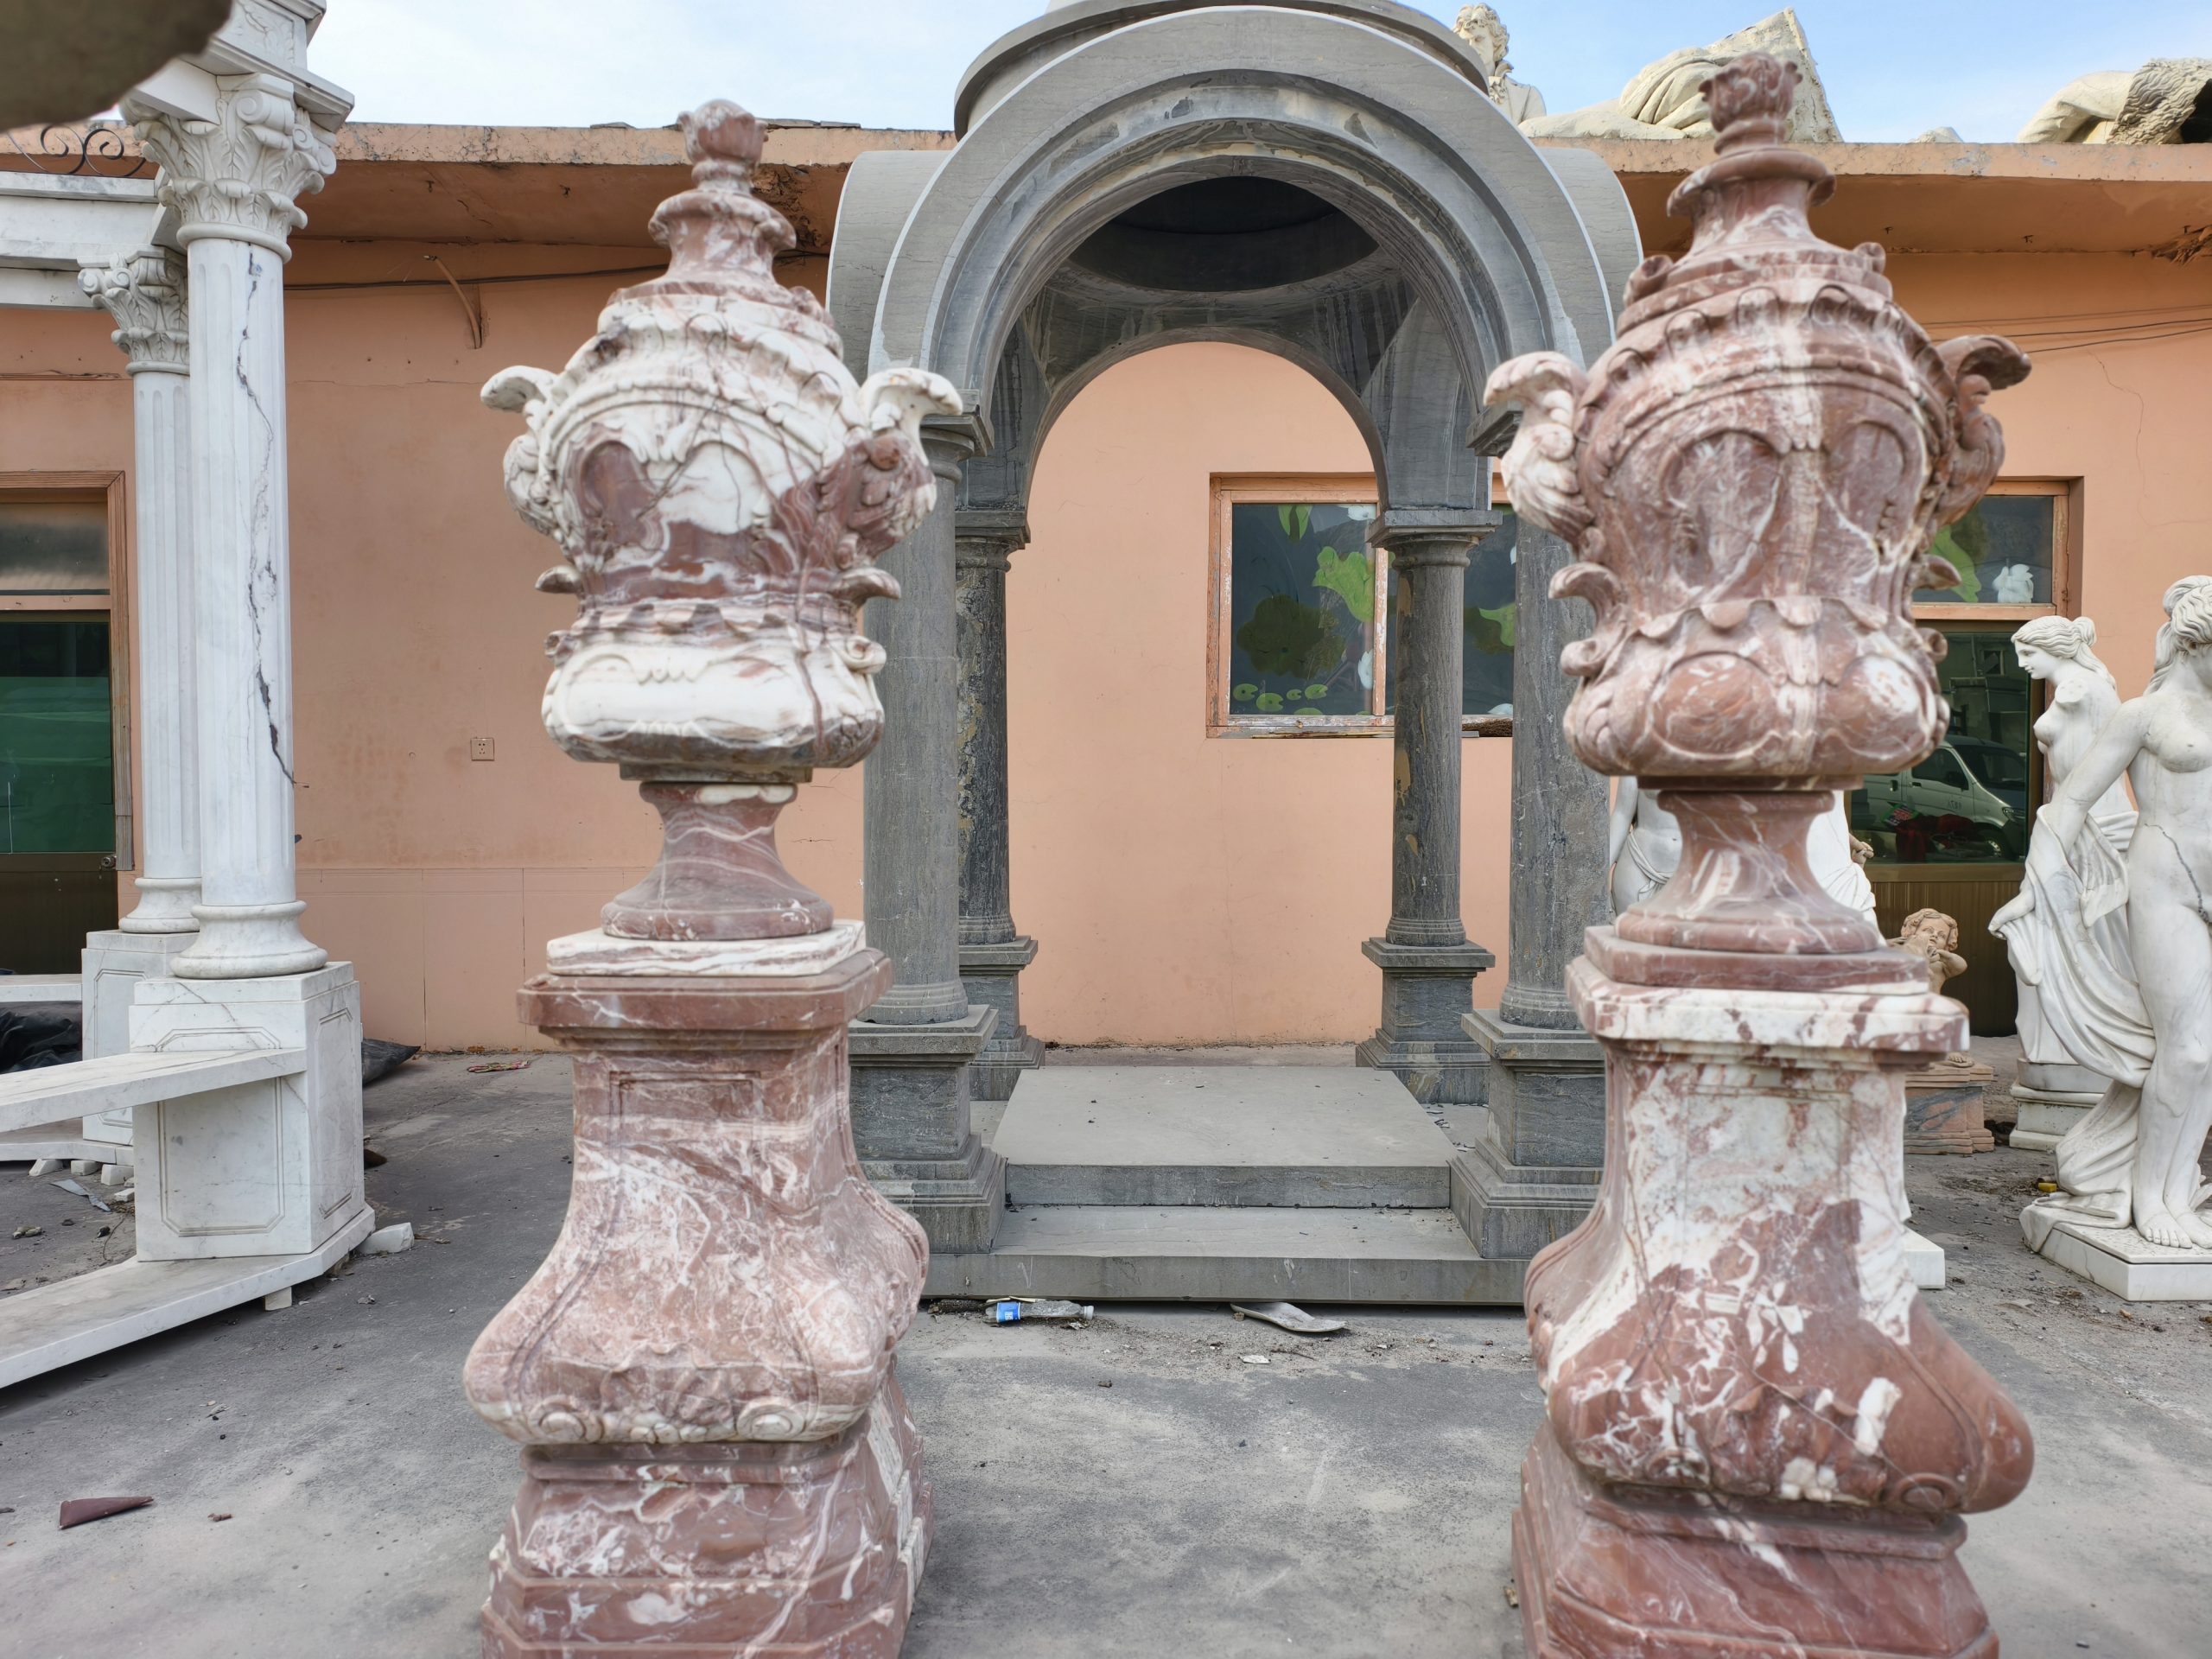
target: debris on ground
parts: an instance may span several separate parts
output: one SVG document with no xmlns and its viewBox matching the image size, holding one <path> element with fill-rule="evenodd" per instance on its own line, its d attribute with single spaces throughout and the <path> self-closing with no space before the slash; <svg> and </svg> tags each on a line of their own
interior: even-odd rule
<svg viewBox="0 0 2212 1659">
<path fill-rule="evenodd" d="M 1006 1299 L 990 1303 L 987 1310 L 992 1323 L 1002 1325 L 1020 1322 L 1070 1324 L 1090 1320 L 1094 1315 L 1094 1306 L 1053 1299 Z"/>
<path fill-rule="evenodd" d="M 512 1071 L 526 1069 L 532 1064 L 530 1058 L 501 1061 L 489 1061 L 469 1065 L 466 1069 L 469 1073 L 486 1073 Z"/>
<path fill-rule="evenodd" d="M 97 1520 L 124 1513 L 151 1505 L 155 1501 L 151 1495 L 75 1499 L 63 1502 L 60 1509 L 59 1529 L 67 1529 Z"/>
<path fill-rule="evenodd" d="M 1248 1354 L 1241 1357 L 1243 1363 L 1255 1365 L 1266 1365 L 1271 1362 L 1266 1355 Z"/>
<path fill-rule="evenodd" d="M 416 1240 L 411 1223 L 399 1222 L 372 1231 L 355 1249 L 356 1255 L 371 1256 L 397 1254 L 408 1249 Z"/>
<path fill-rule="evenodd" d="M 219 1522 L 227 1521 L 234 1517 L 231 1512 L 211 1512 L 207 1518 L 212 1522 Z"/>
<path fill-rule="evenodd" d="M 110 1205 L 93 1196 L 74 1179 L 66 1179 L 51 1180 L 50 1185 L 73 1195 L 86 1198 L 101 1211 L 111 1213 Z"/>
<path fill-rule="evenodd" d="M 135 1204 L 135 1185 L 122 1187 L 111 1196 L 115 1204 Z"/>
<path fill-rule="evenodd" d="M 930 1311 L 934 1314 L 950 1314 L 980 1313 L 984 1310 L 986 1303 L 979 1298 L 938 1298 L 930 1304 Z"/>
<path fill-rule="evenodd" d="M 1504 1581 L 1503 1591 L 1508 1607 L 1517 1609 L 1520 1605 L 1516 1583 L 1511 1580 Z"/>
<path fill-rule="evenodd" d="M 24 1224 L 17 1226 L 11 1236 L 15 1238 L 22 1238 L 41 1236 L 43 1228 L 36 1224 Z"/>
<path fill-rule="evenodd" d="M 38 1179 L 53 1173 L 66 1167 L 66 1160 L 56 1158 L 41 1158 L 32 1161 L 28 1173 L 30 1179 Z"/>
<path fill-rule="evenodd" d="M 365 1087 L 386 1077 L 420 1052 L 420 1046 L 398 1044 L 364 1037 L 361 1045 L 361 1082 Z"/>
<path fill-rule="evenodd" d="M 362 1149 L 363 1166 L 365 1169 L 377 1168 L 385 1166 L 388 1160 L 385 1155 L 373 1148 L 365 1141 Z"/>
<path fill-rule="evenodd" d="M 1250 1304 L 1230 1304 L 1232 1312 L 1237 1319 L 1254 1318 L 1300 1335 L 1326 1335 L 1342 1332 L 1349 1327 L 1344 1320 L 1312 1315 L 1287 1300 Z"/>
</svg>

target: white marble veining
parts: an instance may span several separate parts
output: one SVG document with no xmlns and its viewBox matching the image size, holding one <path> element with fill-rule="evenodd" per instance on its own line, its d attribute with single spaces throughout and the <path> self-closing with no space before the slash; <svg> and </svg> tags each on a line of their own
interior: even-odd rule
<svg viewBox="0 0 2212 1659">
<path fill-rule="evenodd" d="M 652 940 L 621 938 L 597 930 L 556 938 L 548 944 L 548 966 L 552 972 L 580 976 L 808 976 L 829 971 L 865 945 L 863 923 L 841 919 L 818 933 L 747 940 Z"/>
</svg>

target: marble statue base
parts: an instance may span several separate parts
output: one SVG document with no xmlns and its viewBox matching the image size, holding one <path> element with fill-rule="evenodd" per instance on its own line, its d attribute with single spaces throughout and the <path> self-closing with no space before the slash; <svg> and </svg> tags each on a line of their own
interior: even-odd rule
<svg viewBox="0 0 2212 1659">
<path fill-rule="evenodd" d="M 1940 1328 L 1920 1298 L 1903 1210 L 1904 1077 L 1962 1044 L 1967 1018 L 1907 963 L 1887 989 L 1839 992 L 1653 983 L 1683 953 L 1637 944 L 1596 928 L 1567 978 L 1577 1015 L 1606 1055 L 1608 1103 L 1603 1178 L 1590 1218 L 1531 1262 L 1524 1294 L 1546 1408 L 1515 1520 L 1515 1568 L 1535 1659 L 1612 1659 L 1629 1653 L 1682 1659 L 1750 1659 L 1786 1631 L 1796 1651 L 1923 1659 L 1986 1659 L 1995 1647 L 1984 1611 L 1955 1558 L 1961 1513 L 2001 1505 L 2024 1484 L 2032 1458 L 2026 1425 L 1993 1380 Z"/>
<path fill-rule="evenodd" d="M 964 942 L 960 946 L 960 975 L 971 1006 L 994 1009 L 998 1016 L 993 1032 L 970 1067 L 971 1099 L 1009 1101 L 1023 1073 L 1043 1064 L 1044 1044 L 1020 1023 L 1019 987 L 1020 974 L 1034 961 L 1039 947 L 1035 939 L 1024 937 L 1004 942 L 984 944 Z"/>
<path fill-rule="evenodd" d="M 1994 1659 L 1997 1643 L 1956 1553 L 1967 1529 L 1955 1517 L 1871 1514 L 1837 1504 L 1770 1503 L 1600 1487 L 1568 1459 L 1547 1424 L 1525 1459 L 1513 1534 L 1518 1594 L 1533 1659 L 1612 1659 L 1630 1654 L 1671 1659 L 1745 1659 L 1779 1653 L 1852 1655 L 1853 1659 Z"/>
<path fill-rule="evenodd" d="M 2017 1105 L 2017 1122 L 2008 1141 L 2012 1147 L 2054 1152 L 2058 1141 L 2099 1103 L 2107 1086 L 2107 1079 L 2079 1067 L 2037 1067 L 2024 1063 L 2011 1093 Z M 2038 1073 L 2064 1074 L 2047 1078 Z"/>
<path fill-rule="evenodd" d="M 585 1656 L 772 1654 L 798 1659 L 891 1659 L 899 1652 L 924 1564 L 931 1522 L 930 1487 L 919 1476 L 919 1440 L 894 1377 L 889 1376 L 868 1417 L 829 1442 L 531 1446 L 523 1453 L 524 1481 L 506 1529 L 492 1554 L 492 1590 L 481 1618 L 484 1659 L 584 1659 Z"/>
<path fill-rule="evenodd" d="M 2029 1205 L 2022 1215 L 2023 1235 L 2029 1247 L 2056 1264 L 2128 1301 L 2212 1301 L 2212 1251 L 2172 1248 L 2146 1242 L 2134 1229 L 2064 1213 L 2048 1204 Z"/>
<path fill-rule="evenodd" d="M 133 1110 L 137 1190 L 137 1255 L 149 1262 L 242 1256 L 300 1256 L 315 1250 L 366 1211 L 363 1190 L 360 990 L 350 963 L 334 963 L 304 974 L 236 980 L 154 978 L 137 982 L 130 1019 L 131 1048 L 135 1052 L 177 1055 L 258 1050 L 297 1052 L 299 1068 L 288 1073 L 168 1098 Z"/>
<path fill-rule="evenodd" d="M 1904 1148 L 1907 1154 L 1974 1154 L 1993 1151 L 1996 1143 L 1985 1119 L 1985 1096 L 1995 1076 L 1991 1068 L 1958 1053 L 1910 1073 L 1905 1077 L 1906 1104 Z"/>
<path fill-rule="evenodd" d="M 82 1058 L 91 1058 L 128 1052 L 130 1046 L 130 1020 L 136 989 L 144 981 L 168 976 L 170 962 L 197 941 L 197 932 L 149 933 L 124 931 L 118 929 L 88 933 L 81 955 L 82 1019 Z M 116 1149 L 111 1160 L 124 1166 L 133 1165 L 133 1109 L 124 1106 L 83 1118 L 83 1138 Z"/>
<path fill-rule="evenodd" d="M 921 1231 L 873 1188 L 858 1166 L 848 1114 L 848 1022 L 883 993 L 892 972 L 881 953 L 861 947 L 821 975 L 542 975 L 520 993 L 524 1019 L 575 1056 L 575 1168 L 566 1221 L 550 1255 L 472 1348 L 462 1380 L 478 1414 L 524 1447 L 524 1479 L 493 1568 L 481 1626 L 486 1659 L 578 1659 L 588 1655 L 748 1653 L 888 1659 L 898 1651 L 922 1560 L 930 1510 L 918 1440 L 889 1366 L 918 1301 L 928 1253 Z M 662 946 L 672 963 L 689 961 L 692 946 Z"/>
</svg>

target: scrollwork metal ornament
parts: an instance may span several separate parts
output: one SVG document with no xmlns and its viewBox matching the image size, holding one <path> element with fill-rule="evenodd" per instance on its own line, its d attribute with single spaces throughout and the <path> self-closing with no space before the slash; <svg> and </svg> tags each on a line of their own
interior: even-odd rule
<svg viewBox="0 0 2212 1659">
<path fill-rule="evenodd" d="M 1586 372 L 1557 353 L 1515 359 L 1491 376 L 1486 402 L 1520 402 L 1525 416 L 1503 469 L 1517 509 L 1570 542 L 1578 558 L 1554 578 L 1554 595 L 1586 599 L 1597 612 L 1594 633 L 1567 648 L 1561 665 L 1581 681 L 1565 721 L 1571 745 L 1593 770 L 1707 791 L 1822 791 L 1910 765 L 1933 749 L 1948 719 L 1935 669 L 1943 642 L 1911 622 L 1912 591 L 1952 585 L 1957 572 L 1928 553 L 1934 534 L 1976 503 L 2002 464 L 2002 434 L 1981 407 L 1990 391 L 2024 378 L 2028 359 L 2005 340 L 1973 335 L 1937 346 L 1894 301 L 1879 244 L 1836 248 L 1813 233 L 1807 212 L 1833 194 L 1834 176 L 1819 160 L 1779 145 L 1798 75 L 1795 66 L 1760 54 L 1737 60 L 1710 83 L 1719 158 L 1677 188 L 1669 211 L 1695 219 L 1694 245 L 1680 263 L 1654 256 L 1630 276 L 1618 341 Z M 1667 928 L 1624 918 L 1623 937 L 1705 947 L 1862 952 L 1880 947 L 1874 930 L 1789 883 L 1741 895 L 1792 912 L 1783 931 L 1720 927 L 1722 893 L 1697 883 L 1697 828 L 1688 824 L 1689 880 L 1670 884 Z M 1769 828 L 1791 803 L 1769 802 Z"/>
</svg>

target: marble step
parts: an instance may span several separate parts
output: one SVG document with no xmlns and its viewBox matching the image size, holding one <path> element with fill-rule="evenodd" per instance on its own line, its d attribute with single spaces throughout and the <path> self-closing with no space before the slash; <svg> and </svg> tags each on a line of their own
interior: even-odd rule
<svg viewBox="0 0 2212 1659">
<path fill-rule="evenodd" d="M 0 1299 L 0 1389 L 297 1285 L 327 1272 L 375 1227 L 375 1213 L 365 1209 L 315 1250 L 299 1255 L 270 1255 L 170 1262 L 130 1260 Z"/>
<path fill-rule="evenodd" d="M 933 1256 L 925 1294 L 1065 1297 L 1079 1300 L 1291 1300 L 1305 1304 L 1357 1303 L 1516 1305 L 1520 1301 L 1526 1262 L 1482 1259 L 1449 1209 L 1376 1210 L 1052 1205 L 1010 1211 L 1002 1217 L 990 1253 Z"/>
<path fill-rule="evenodd" d="M 304 1049 L 240 1049 L 204 1052 L 130 1052 L 0 1075 L 0 1131 L 36 1128 L 61 1121 L 299 1073 L 306 1067 Z"/>
<path fill-rule="evenodd" d="M 1452 1145 L 1433 1121 L 1391 1073 L 1353 1067 L 1051 1065 L 1024 1074 L 990 1139 L 1007 1163 L 1008 1201 L 1017 1205 L 1440 1209 L 1449 1204 Z"/>
</svg>

